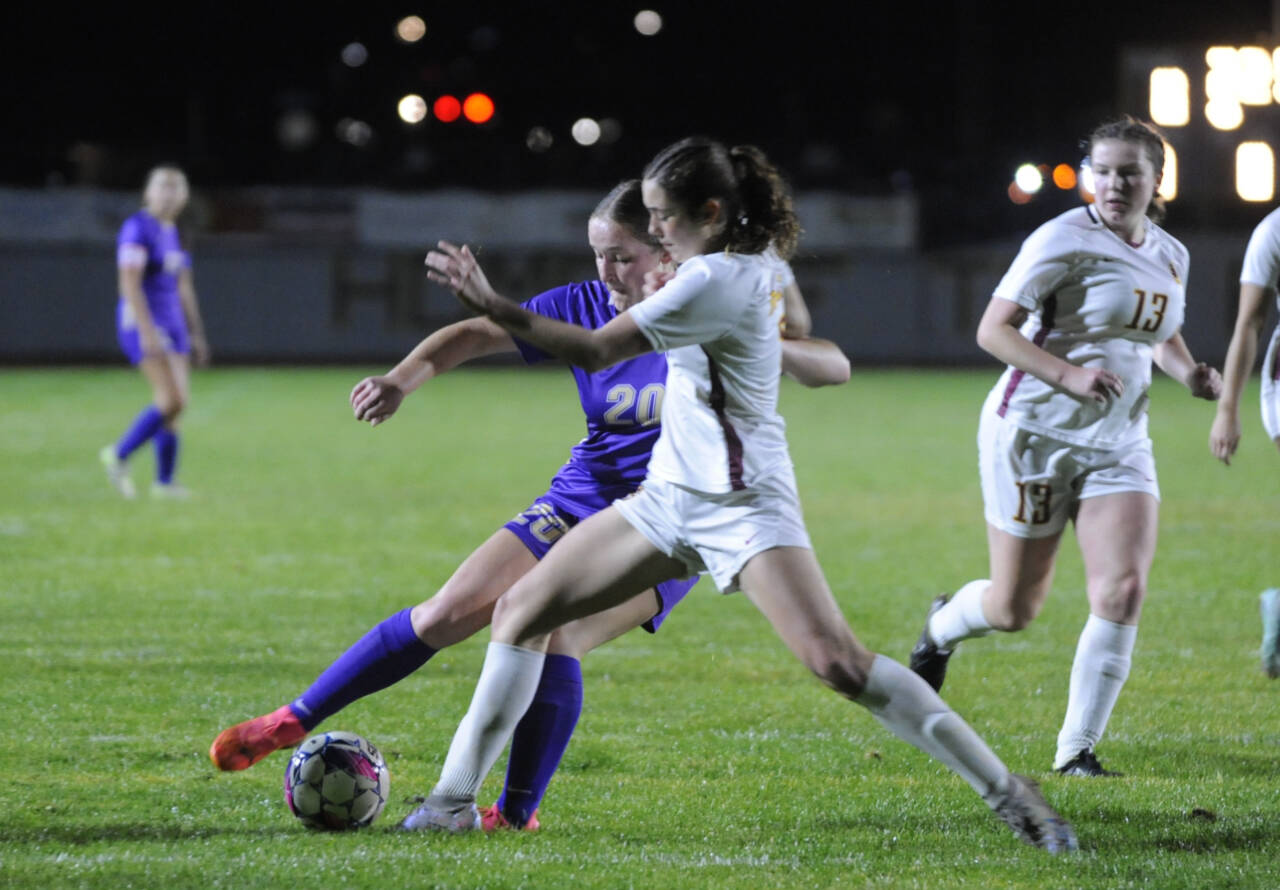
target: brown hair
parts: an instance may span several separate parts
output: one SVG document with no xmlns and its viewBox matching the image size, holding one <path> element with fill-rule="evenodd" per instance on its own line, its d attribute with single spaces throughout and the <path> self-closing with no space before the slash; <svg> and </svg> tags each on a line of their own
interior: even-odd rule
<svg viewBox="0 0 1280 890">
<path fill-rule="evenodd" d="M 618 224 L 638 240 L 656 251 L 661 249 L 660 241 L 649 232 L 649 215 L 642 198 L 641 181 L 637 179 L 630 179 L 619 183 L 602 199 L 591 214 L 590 219 L 599 219 Z"/>
<path fill-rule="evenodd" d="M 1103 140 L 1118 140 L 1137 144 L 1143 148 L 1158 178 L 1163 173 L 1165 158 L 1165 140 L 1162 133 L 1151 123 L 1130 115 L 1124 116 L 1102 123 L 1093 130 L 1084 145 L 1087 152 L 1091 156 L 1094 145 Z M 1158 193 L 1153 196 L 1145 214 L 1157 224 L 1164 220 L 1167 210 L 1164 199 Z"/>
<path fill-rule="evenodd" d="M 789 187 L 779 172 L 760 149 L 753 146 L 725 147 L 722 143 L 702 137 L 690 137 L 675 143 L 662 150 L 645 168 L 644 179 L 655 182 L 682 209 L 697 218 L 707 200 L 716 200 L 721 204 L 726 226 L 712 246 L 743 253 L 761 253 L 772 245 L 782 259 L 789 259 L 794 252 L 800 232 Z"/>
</svg>

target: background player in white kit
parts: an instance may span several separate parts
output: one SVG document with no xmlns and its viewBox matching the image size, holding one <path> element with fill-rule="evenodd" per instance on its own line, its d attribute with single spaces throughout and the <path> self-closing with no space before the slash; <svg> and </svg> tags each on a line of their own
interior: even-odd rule
<svg viewBox="0 0 1280 890">
<path fill-rule="evenodd" d="M 1268 294 L 1276 294 L 1280 273 L 1280 207 L 1265 217 L 1254 230 L 1247 247 L 1241 274 L 1237 318 L 1225 361 L 1223 393 L 1210 431 L 1209 444 L 1212 454 L 1228 465 L 1241 439 L 1239 403 L 1245 383 L 1253 369 L 1259 340 L 1266 320 Z M 1280 347 L 1280 325 L 1274 330 L 1264 358 L 1261 379 L 1261 416 L 1266 433 L 1280 448 Z M 1263 669 L 1271 677 L 1280 677 L 1280 588 L 1269 588 L 1261 594 L 1263 633 L 1261 656 Z"/>
<path fill-rule="evenodd" d="M 1082 776 L 1110 775 L 1093 753 L 1127 676 L 1156 541 L 1159 493 L 1151 442 L 1147 435 L 1147 397 L 1153 361 L 1198 397 L 1216 399 L 1222 386 L 1217 371 L 1194 361 L 1181 335 L 1189 255 L 1184 246 L 1147 217 L 1163 213 L 1156 195 L 1164 160 L 1163 139 L 1153 128 L 1131 117 L 1098 126 L 1087 143 L 1097 199 L 1093 205 L 1073 209 L 1044 224 L 1029 237 L 995 291 L 977 330 L 978 345 L 1009 365 L 983 406 L 978 438 L 980 472 L 987 524 L 991 578 L 971 581 L 953 595 L 936 598 L 910 660 L 913 669 L 939 690 L 950 654 L 960 641 L 998 631 L 1020 631 L 1038 615 L 1051 586 L 1059 542 L 1068 519 L 1074 519 L 1084 563 L 1090 614 L 1078 643 L 1070 680 L 1068 706 L 1053 765 L 1060 774 Z"/>
<path fill-rule="evenodd" d="M 490 645 L 473 700 L 451 744 L 440 779 L 428 800 L 402 823 L 404 829 L 474 830 L 479 823 L 474 796 L 533 694 L 550 630 L 569 620 L 605 609 L 663 580 L 706 569 L 722 592 L 741 590 L 759 608 L 792 651 L 830 688 L 868 708 L 887 728 L 957 771 L 1022 839 L 1053 852 L 1076 848 L 1074 833 L 1043 800 L 1032 782 L 1012 774 L 969 727 L 924 682 L 900 665 L 861 646 L 846 623 L 809 546 L 777 401 L 782 284 L 778 265 L 763 254 L 771 244 L 784 259 L 793 249 L 799 229 L 786 185 L 760 150 L 689 138 L 664 149 L 645 170 L 643 190 L 652 230 L 680 267 L 650 298 L 594 332 L 534 316 L 494 293 L 469 250 L 444 243 L 427 257 L 432 276 L 513 334 L 591 371 L 649 351 L 667 351 L 668 371 L 662 429 L 640 491 L 583 521 L 567 533 L 539 565 L 513 585 L 497 602 Z"/>
</svg>

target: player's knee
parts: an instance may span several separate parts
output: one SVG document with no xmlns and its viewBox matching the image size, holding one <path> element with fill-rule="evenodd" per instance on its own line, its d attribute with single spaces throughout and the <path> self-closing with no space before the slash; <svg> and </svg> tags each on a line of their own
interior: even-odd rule
<svg viewBox="0 0 1280 890">
<path fill-rule="evenodd" d="M 532 614 L 524 598 L 517 595 L 513 596 L 514 589 L 506 592 L 495 602 L 492 620 L 492 637 L 494 641 L 517 645 L 538 634 L 549 632 L 554 629 L 554 625 L 543 628 L 535 627 L 533 619 L 537 618 L 537 614 Z"/>
<path fill-rule="evenodd" d="M 1009 601 L 984 606 L 984 613 L 993 628 L 1002 632 L 1015 632 L 1025 629 L 1038 615 L 1042 601 L 1038 597 L 1032 601 L 1015 598 Z"/>
<path fill-rule="evenodd" d="M 846 698 L 857 699 L 865 689 L 867 681 L 867 670 L 858 660 L 853 651 L 839 651 L 832 649 L 824 649 L 810 653 L 806 660 L 810 669 L 823 684 Z"/>
<path fill-rule="evenodd" d="M 1145 580 L 1136 571 L 1099 585 L 1090 592 L 1091 609 L 1096 614 L 1111 621 L 1129 622 L 1139 613 L 1146 591 Z"/>
<path fill-rule="evenodd" d="M 185 399 L 179 392 L 161 394 L 157 399 L 157 408 L 166 422 L 175 421 L 180 415 L 185 407 Z"/>
</svg>

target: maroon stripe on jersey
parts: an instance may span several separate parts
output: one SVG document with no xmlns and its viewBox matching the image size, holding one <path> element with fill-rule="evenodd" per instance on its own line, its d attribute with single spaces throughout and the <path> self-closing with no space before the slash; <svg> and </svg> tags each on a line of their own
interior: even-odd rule
<svg viewBox="0 0 1280 890">
<path fill-rule="evenodd" d="M 743 448 L 742 443 L 725 412 L 725 392 L 716 363 L 704 347 L 703 352 L 707 359 L 711 389 L 709 399 L 709 403 L 722 429 L 725 439 L 728 458 L 728 470 L 731 489 L 736 491 L 745 490 L 746 486 L 743 480 Z"/>
<path fill-rule="evenodd" d="M 1041 326 L 1035 335 L 1032 341 L 1037 347 L 1042 347 L 1049 333 L 1054 326 L 1056 318 L 1056 294 L 1052 294 L 1045 299 L 1041 312 Z M 1005 417 L 1010 402 L 1017 387 L 1025 376 L 1025 372 L 1016 368 L 1011 375 L 997 413 L 1001 418 Z"/>
</svg>

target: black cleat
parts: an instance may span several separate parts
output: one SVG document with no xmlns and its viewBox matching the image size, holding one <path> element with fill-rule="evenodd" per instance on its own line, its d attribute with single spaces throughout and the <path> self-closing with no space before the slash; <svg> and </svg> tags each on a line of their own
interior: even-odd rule
<svg viewBox="0 0 1280 890">
<path fill-rule="evenodd" d="M 1057 773 L 1064 776 L 1079 777 L 1123 777 L 1123 773 L 1106 769 L 1101 765 L 1092 749 L 1084 749 L 1064 765 L 1056 769 Z"/>
<path fill-rule="evenodd" d="M 926 617 L 926 621 L 920 637 L 910 653 L 909 668 L 927 682 L 936 691 L 940 691 L 945 679 L 947 664 L 953 650 L 940 650 L 930 637 L 928 627 L 930 617 L 945 605 L 949 598 L 947 594 L 941 594 L 933 600 Z"/>
</svg>

